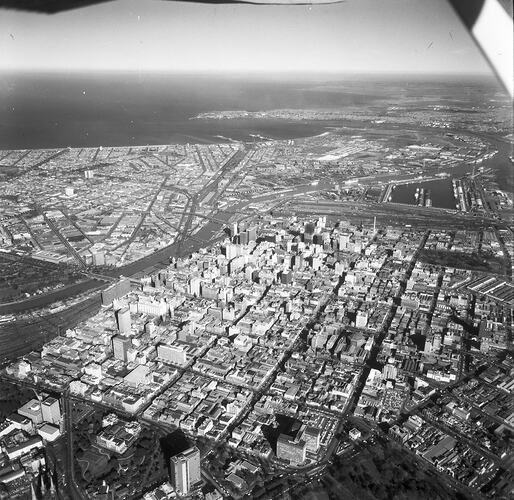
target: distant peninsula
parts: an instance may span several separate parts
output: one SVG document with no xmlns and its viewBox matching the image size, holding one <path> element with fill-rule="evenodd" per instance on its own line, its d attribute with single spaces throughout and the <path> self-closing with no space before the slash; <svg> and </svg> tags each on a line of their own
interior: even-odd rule
<svg viewBox="0 0 514 500">
<path fill-rule="evenodd" d="M 222 120 L 247 118 L 258 119 L 276 119 L 299 120 L 336 120 L 344 118 L 348 115 L 348 110 L 301 109 L 276 109 L 272 110 L 257 111 L 235 110 L 229 110 L 205 112 L 199 114 L 191 119 L 209 119 Z"/>
</svg>

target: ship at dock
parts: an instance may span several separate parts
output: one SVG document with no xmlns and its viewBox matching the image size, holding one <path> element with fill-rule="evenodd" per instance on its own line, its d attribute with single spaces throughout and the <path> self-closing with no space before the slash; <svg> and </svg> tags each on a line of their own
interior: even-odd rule
<svg viewBox="0 0 514 500">
<path fill-rule="evenodd" d="M 422 188 L 418 187 L 415 192 L 414 197 L 416 201 L 416 205 L 418 206 L 422 206 L 431 207 L 432 205 L 431 190 L 429 189 Z"/>
<path fill-rule="evenodd" d="M 427 189 L 425 193 L 425 198 L 424 205 L 427 207 L 431 207 L 432 205 L 431 190 L 429 189 Z"/>
</svg>

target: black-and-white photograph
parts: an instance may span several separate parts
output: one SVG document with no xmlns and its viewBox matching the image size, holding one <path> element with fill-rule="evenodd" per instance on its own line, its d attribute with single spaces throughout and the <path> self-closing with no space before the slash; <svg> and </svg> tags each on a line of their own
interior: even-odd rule
<svg viewBox="0 0 514 500">
<path fill-rule="evenodd" d="M 509 500 L 514 498 L 514 231 L 513 0 L 27 0 L 2 0 L 0 14 L 0 500 Z"/>
</svg>

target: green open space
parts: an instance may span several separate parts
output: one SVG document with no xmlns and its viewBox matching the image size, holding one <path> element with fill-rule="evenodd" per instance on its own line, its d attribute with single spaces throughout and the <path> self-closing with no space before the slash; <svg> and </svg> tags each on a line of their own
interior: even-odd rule
<svg viewBox="0 0 514 500">
<path fill-rule="evenodd" d="M 433 250 L 423 249 L 420 253 L 419 257 L 420 261 L 430 264 L 476 271 L 492 273 L 503 274 L 506 264 L 505 259 L 491 254 L 481 253 L 468 253 L 456 251 L 438 250 Z"/>
</svg>

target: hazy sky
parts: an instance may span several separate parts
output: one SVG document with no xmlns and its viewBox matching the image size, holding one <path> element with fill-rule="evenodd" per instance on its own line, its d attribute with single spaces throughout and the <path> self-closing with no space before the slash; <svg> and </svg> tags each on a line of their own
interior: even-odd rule
<svg viewBox="0 0 514 500">
<path fill-rule="evenodd" d="M 0 70 L 66 70 L 215 71 L 384 72 L 421 72 L 482 73 L 490 71 L 469 36 L 445 0 L 348 0 L 340 4 L 303 6 L 210 5 L 153 0 L 121 0 L 51 15 L 0 10 Z"/>
</svg>

